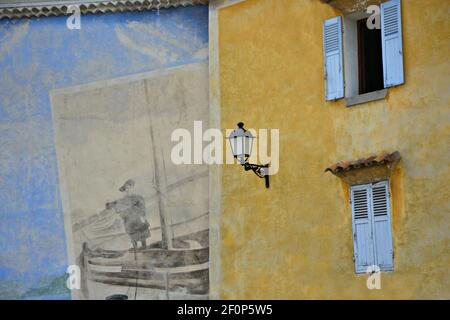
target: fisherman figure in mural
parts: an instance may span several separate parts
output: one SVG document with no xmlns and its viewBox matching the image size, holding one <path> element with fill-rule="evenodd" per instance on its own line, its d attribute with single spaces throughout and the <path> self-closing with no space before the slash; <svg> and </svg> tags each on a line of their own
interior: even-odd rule
<svg viewBox="0 0 450 320">
<path fill-rule="evenodd" d="M 146 239 L 150 237 L 149 224 L 145 217 L 145 202 L 143 196 L 132 194 L 131 191 L 135 184 L 134 180 L 127 180 L 122 187 L 118 188 L 120 192 L 124 192 L 125 196 L 117 201 L 106 203 L 106 209 L 113 209 L 121 216 L 127 233 L 131 239 L 132 245 L 136 250 L 138 241 L 140 241 L 143 248 L 146 248 Z"/>
</svg>

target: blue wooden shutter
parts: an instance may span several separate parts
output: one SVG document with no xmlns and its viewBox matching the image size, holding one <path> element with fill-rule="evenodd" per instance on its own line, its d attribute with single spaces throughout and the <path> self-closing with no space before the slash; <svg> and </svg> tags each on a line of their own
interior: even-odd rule
<svg viewBox="0 0 450 320">
<path fill-rule="evenodd" d="M 374 265 L 375 263 L 374 251 L 372 237 L 372 227 L 370 211 L 371 209 L 370 199 L 371 191 L 371 185 L 360 185 L 351 187 L 352 222 L 353 226 L 354 256 L 356 273 L 365 273 L 368 267 Z"/>
<path fill-rule="evenodd" d="M 383 63 L 384 83 L 385 88 L 402 84 L 404 83 L 403 53 L 402 40 L 401 4 L 399 0 L 392 0 L 381 4 L 381 22 L 382 44 Z"/>
<path fill-rule="evenodd" d="M 373 215 L 372 222 L 373 220 L 373 225 L 375 256 L 375 264 L 379 267 L 381 271 L 393 271 L 393 256 L 392 233 L 391 228 L 390 205 L 390 199 L 389 184 L 386 180 L 372 185 L 372 206 L 371 211 Z"/>
<path fill-rule="evenodd" d="M 324 68 L 326 100 L 335 100 L 344 97 L 344 87 L 342 49 L 342 34 L 341 17 L 339 16 L 325 21 L 323 25 Z"/>
</svg>

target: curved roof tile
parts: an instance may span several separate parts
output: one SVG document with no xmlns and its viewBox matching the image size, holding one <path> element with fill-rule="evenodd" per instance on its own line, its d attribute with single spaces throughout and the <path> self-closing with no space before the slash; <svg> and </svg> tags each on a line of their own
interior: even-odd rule
<svg viewBox="0 0 450 320">
<path fill-rule="evenodd" d="M 16 0 L 11 0 L 6 4 L 0 4 L 0 19 L 5 18 L 27 18 L 34 17 L 68 15 L 67 10 L 70 5 L 78 5 L 82 14 L 93 13 L 106 13 L 117 12 L 134 11 L 155 10 L 173 7 L 196 5 L 204 5 L 208 4 L 209 0 L 113 0 L 109 1 L 87 0 L 60 0 L 56 1 Z"/>
</svg>

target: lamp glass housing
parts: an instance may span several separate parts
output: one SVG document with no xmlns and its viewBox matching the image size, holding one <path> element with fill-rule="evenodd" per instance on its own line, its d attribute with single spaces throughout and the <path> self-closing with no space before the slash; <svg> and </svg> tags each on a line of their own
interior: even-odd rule
<svg viewBox="0 0 450 320">
<path fill-rule="evenodd" d="M 240 123 L 238 128 L 232 132 L 228 138 L 229 140 L 231 149 L 234 156 L 236 158 L 240 161 L 241 164 L 245 162 L 250 156 L 252 151 L 252 147 L 254 138 L 250 131 L 245 130 L 242 123 Z"/>
</svg>

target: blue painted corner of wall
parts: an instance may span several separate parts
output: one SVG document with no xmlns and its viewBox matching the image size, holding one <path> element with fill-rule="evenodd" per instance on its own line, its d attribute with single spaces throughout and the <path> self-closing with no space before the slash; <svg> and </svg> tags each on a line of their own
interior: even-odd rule
<svg viewBox="0 0 450 320">
<path fill-rule="evenodd" d="M 58 173 L 53 133 L 49 93 L 52 89 L 81 84 L 201 61 L 208 60 L 208 10 L 205 5 L 148 12 L 81 16 L 81 30 L 69 30 L 66 26 L 66 17 L 58 17 L 0 21 L 0 299 L 69 299 L 70 295 L 64 286 L 67 265 L 63 215 L 58 183 Z"/>
</svg>

